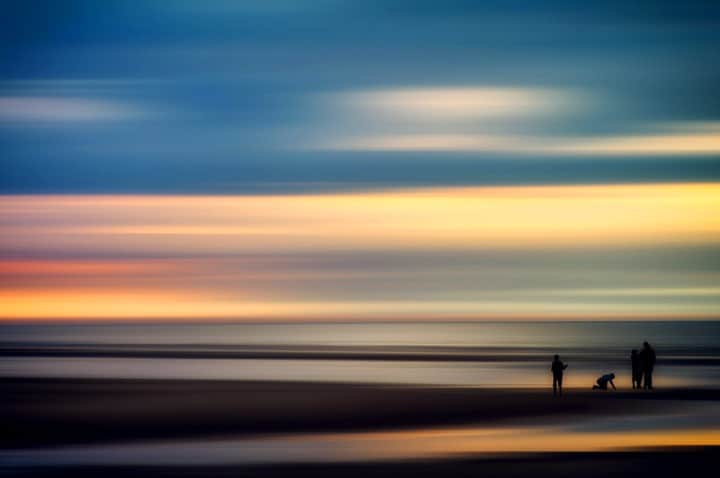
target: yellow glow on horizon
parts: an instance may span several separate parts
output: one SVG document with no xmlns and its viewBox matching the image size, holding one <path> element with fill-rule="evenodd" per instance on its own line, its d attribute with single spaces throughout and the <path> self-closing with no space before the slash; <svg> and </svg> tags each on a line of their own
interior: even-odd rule
<svg viewBox="0 0 720 478">
<path fill-rule="evenodd" d="M 86 251 L 129 248 L 157 252 L 217 252 L 299 250 L 405 249 L 546 247 L 711 242 L 720 238 L 720 184 L 505 187 L 440 189 L 436 188 L 368 193 L 272 196 L 13 196 L 0 200 L 0 211 L 4 216 L 0 245 L 6 246 L 22 242 L 27 250 L 57 246 Z"/>
<path fill-rule="evenodd" d="M 716 308 L 709 306 L 692 307 L 682 311 L 648 312 L 624 305 L 599 307 L 595 304 L 561 304 L 543 301 L 520 303 L 514 301 L 466 302 L 440 301 L 425 302 L 403 301 L 266 301 L 205 297 L 192 290 L 145 290 L 129 288 L 117 291 L 57 290 L 48 291 L 28 290 L 0 290 L 0 320 L 37 319 L 68 320 L 121 319 L 156 320 L 209 319 L 254 320 L 258 319 L 277 320 L 314 320 L 323 321 L 346 320 L 527 320 L 572 320 L 583 319 L 606 320 L 674 320 L 679 319 L 712 320 L 717 318 Z"/>
<path fill-rule="evenodd" d="M 547 317 L 554 318 L 709 318 L 717 316 L 717 289 L 706 286 L 654 286 L 617 289 L 570 288 L 529 292 L 522 303 L 500 293 L 463 300 L 443 298 L 409 300 L 406 296 L 395 299 L 316 297 L 304 299 L 292 294 L 292 280 L 345 278 L 364 273 L 348 268 L 313 272 L 312 266 L 287 271 L 287 264 L 268 268 L 266 263 L 240 262 L 237 270 L 223 269 L 225 257 L 279 257 L 287 253 L 326 253 L 394 251 L 550 250 L 717 244 L 720 240 L 720 183 L 688 184 L 434 188 L 371 192 L 254 196 L 6 196 L 0 199 L 0 250 L 22 252 L 21 257 L 84 257 L 88 260 L 0 259 L 0 318 L 289 318 L 338 319 L 509 318 Z M 711 298 L 691 303 L 657 304 L 654 295 Z M 603 297 L 631 296 L 635 303 L 601 301 Z"/>
</svg>

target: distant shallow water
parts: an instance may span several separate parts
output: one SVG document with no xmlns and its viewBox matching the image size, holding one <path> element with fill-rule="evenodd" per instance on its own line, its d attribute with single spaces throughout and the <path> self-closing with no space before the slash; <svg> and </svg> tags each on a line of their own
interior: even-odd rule
<svg viewBox="0 0 720 478">
<path fill-rule="evenodd" d="M 0 377 L 49 377 L 187 379 L 352 382 L 499 387 L 547 387 L 552 354 L 557 353 L 570 365 L 564 383 L 569 387 L 590 387 L 598 375 L 613 371 L 618 377 L 617 386 L 630 386 L 629 353 L 632 348 L 639 349 L 644 340 L 651 342 L 658 352 L 655 386 L 720 387 L 720 322 L 562 322 L 494 323 L 479 323 L 184 324 L 40 324 L 0 326 Z"/>
<path fill-rule="evenodd" d="M 75 323 L 1 324 L 0 344 L 31 342 L 44 342 L 58 344 L 162 344 L 289 345 L 386 346 L 517 347 L 528 348 L 532 347 L 610 349 L 628 350 L 640 347 L 644 339 L 661 348 L 670 347 L 703 348 L 720 348 L 720 321 L 668 321 L 494 322 L 411 322 L 329 323 L 204 323 L 199 318 L 196 323 Z"/>
<path fill-rule="evenodd" d="M 450 362 L 327 360 L 272 360 L 119 358 L 69 358 L 5 357 L 0 360 L 0 377 L 104 378 L 113 379 L 183 379 L 321 382 L 366 383 L 414 385 L 458 386 L 517 388 L 547 387 L 550 381 L 548 365 L 530 362 L 496 362 L 488 363 Z M 655 387 L 720 387 L 720 366 L 666 366 L 656 369 Z M 618 376 L 616 386 L 630 388 L 629 372 L 615 368 L 603 368 L 601 363 L 576 364 L 566 372 L 565 387 L 591 388 L 596 377 L 607 370 L 614 370 Z"/>
</svg>

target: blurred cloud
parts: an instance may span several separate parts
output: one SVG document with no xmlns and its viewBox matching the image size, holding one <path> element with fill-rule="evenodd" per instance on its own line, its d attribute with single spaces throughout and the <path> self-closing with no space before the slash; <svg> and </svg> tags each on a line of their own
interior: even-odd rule
<svg viewBox="0 0 720 478">
<path fill-rule="evenodd" d="M 558 90 L 534 88 L 480 86 L 476 87 L 402 88 L 353 91 L 328 95 L 327 99 L 331 107 L 346 110 L 345 114 L 353 115 L 364 114 L 373 120 L 384 119 L 391 117 L 405 121 L 445 121 L 455 119 L 518 117 L 561 111 L 579 106 L 580 100 L 576 95 Z"/>
<path fill-rule="evenodd" d="M 703 131 L 686 133 L 660 133 L 631 136 L 615 136 L 592 138 L 570 141 L 559 141 L 554 145 L 538 150 L 549 153 L 578 155 L 619 156 L 628 156 L 645 155 L 649 156 L 696 155 L 720 155 L 720 126 L 716 126 L 715 131 L 707 132 Z"/>
<path fill-rule="evenodd" d="M 603 102 L 601 95 L 586 91 L 533 88 L 507 88 L 479 86 L 471 88 L 404 88 L 336 93 L 326 97 L 323 112 L 314 128 L 325 133 L 314 133 L 310 125 L 308 148 L 312 150 L 384 152 L 449 152 L 502 154 L 532 156 L 571 156 L 579 159 L 598 156 L 711 156 L 720 154 L 720 123 L 691 121 L 670 123 L 646 122 L 631 125 L 631 133 L 580 135 L 558 134 L 552 127 L 559 122 L 569 119 L 579 122 L 586 122 L 597 116 Z"/>
<path fill-rule="evenodd" d="M 19 122 L 96 122 L 124 120 L 143 116 L 145 112 L 137 108 L 121 103 L 116 102 L 81 98 L 68 98 L 43 96 L 21 97 L 0 97 L 0 121 Z"/>
<path fill-rule="evenodd" d="M 480 152 L 537 156 L 552 155 L 580 157 L 587 156 L 679 156 L 704 155 L 711 156 L 720 154 L 720 132 L 681 134 L 652 134 L 632 136 L 619 136 L 576 138 L 548 138 L 518 135 L 513 136 L 495 135 L 434 134 L 414 135 L 377 136 L 340 139 L 317 145 L 317 149 L 324 149 L 342 151 L 400 151 L 415 152 L 430 151 L 463 152 Z"/>
</svg>

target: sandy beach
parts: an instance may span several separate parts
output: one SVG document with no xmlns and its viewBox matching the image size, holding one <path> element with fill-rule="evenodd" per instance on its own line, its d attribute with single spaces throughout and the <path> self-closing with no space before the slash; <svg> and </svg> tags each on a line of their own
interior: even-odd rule
<svg viewBox="0 0 720 478">
<path fill-rule="evenodd" d="M 357 463 L 278 466 L 192 466 L 174 467 L 152 466 L 148 467 L 118 466 L 37 467 L 31 470 L 32 476 L 43 477 L 73 476 L 79 478 L 101 476 L 109 478 L 137 477 L 141 476 L 198 478 L 211 477 L 269 477 L 273 478 L 306 476 L 322 478 L 345 477 L 351 478 L 372 476 L 377 478 L 420 477 L 464 477 L 487 476 L 507 478 L 529 478 L 567 476 L 598 477 L 635 477 L 639 476 L 674 477 L 687 473 L 689 469 L 708 470 L 714 468 L 718 450 L 714 448 L 663 450 L 612 453 L 584 453 L 525 455 L 514 454 L 501 457 L 478 459 L 463 458 L 427 461 L 423 460 L 376 464 L 372 463 Z M 6 471 L 2 476 L 28 476 L 28 470 Z"/>
<path fill-rule="evenodd" d="M 578 476 L 637 476 L 637 470 L 657 476 L 676 476 L 690 466 L 711 466 L 717 449 L 713 446 L 620 446 L 590 451 L 570 445 L 568 451 L 533 452 L 526 444 L 546 443 L 553 450 L 564 450 L 569 437 L 557 437 L 557 425 L 592 423 L 606 419 L 616 424 L 639 417 L 667 417 L 681 429 L 683 425 L 672 418 L 702 408 L 720 400 L 720 390 L 665 389 L 652 392 L 637 391 L 597 392 L 570 388 L 562 398 L 554 398 L 549 390 L 418 387 L 316 383 L 155 380 L 7 379 L 0 381 L 1 460 L 3 475 L 64 476 L 262 476 L 476 476 L 527 477 L 567 475 Z M 713 422 L 697 425 L 698 435 L 713 430 Z M 516 434 L 524 428 L 530 430 L 526 440 Z M 485 452 L 476 453 L 472 447 L 489 445 Z M 370 459 L 361 459 L 365 448 L 371 449 Z M 255 459 L 253 449 L 267 453 Z M 442 454 L 442 446 L 455 452 Z M 669 432 L 655 430 L 656 437 Z M 603 441 L 593 440 L 590 448 Z"/>
<path fill-rule="evenodd" d="M 570 388 L 561 399 L 553 397 L 550 390 L 530 389 L 501 390 L 497 389 L 424 387 L 288 382 L 267 382 L 47 379 L 3 379 L 0 383 L 3 392 L 0 399 L 0 417 L 3 427 L 0 443 L 3 448 L 24 448 L 89 443 L 214 436 L 241 436 L 306 432 L 336 432 L 405 429 L 454 425 L 503 425 L 517 422 L 562 423 L 576 418 L 663 413 L 680 403 L 701 403 L 720 400 L 720 390 L 660 389 L 651 393 L 640 391 L 596 392 Z"/>
</svg>

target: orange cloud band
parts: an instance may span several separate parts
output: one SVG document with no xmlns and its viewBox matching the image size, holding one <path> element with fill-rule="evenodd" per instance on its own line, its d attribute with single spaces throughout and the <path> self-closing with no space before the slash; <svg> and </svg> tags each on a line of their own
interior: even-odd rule
<svg viewBox="0 0 720 478">
<path fill-rule="evenodd" d="M 86 257 L 123 256 L 136 257 L 134 261 L 6 260 L 0 262 L 0 318 L 115 318 L 208 317 L 315 318 L 552 317 L 712 317 L 715 302 L 688 303 L 672 306 L 652 305 L 652 296 L 643 304 L 601 304 L 585 297 L 584 302 L 535 299 L 521 304 L 495 298 L 472 301 L 428 301 L 355 299 L 347 302 L 332 296 L 303 301 L 272 291 L 253 289 L 251 277 L 264 271 L 248 270 L 248 281 L 235 271 L 226 277 L 207 263 L 151 260 L 155 257 L 213 256 L 217 261 L 236 255 L 277 254 L 301 252 L 410 250 L 433 251 L 517 248 L 531 250 L 606 247 L 651 247 L 659 245 L 717 244 L 720 239 L 720 183 L 679 184 L 458 188 L 315 195 L 261 196 L 7 196 L 0 199 L 0 248 L 6 257 L 29 256 Z M 224 293 L 214 292 L 206 283 L 224 285 Z M 284 275 L 281 267 L 270 272 L 270 278 Z M 92 283 L 68 279 L 93 277 Z"/>
</svg>

